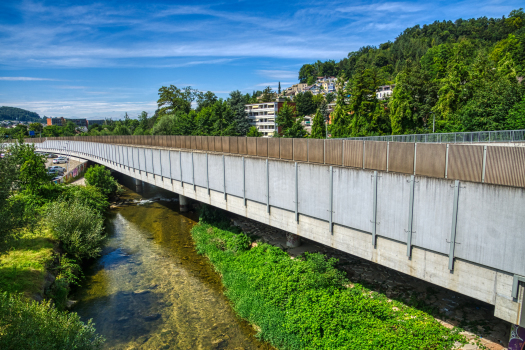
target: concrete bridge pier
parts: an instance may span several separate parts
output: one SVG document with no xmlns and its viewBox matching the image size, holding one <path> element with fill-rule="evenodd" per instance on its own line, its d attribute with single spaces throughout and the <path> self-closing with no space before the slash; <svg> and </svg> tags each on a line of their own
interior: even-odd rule
<svg viewBox="0 0 525 350">
<path fill-rule="evenodd" d="M 190 207 L 190 199 L 180 194 L 179 195 L 179 200 L 180 212 L 188 212 Z"/>
<path fill-rule="evenodd" d="M 286 233 L 286 237 L 287 243 L 286 241 L 286 246 L 290 248 L 294 248 L 299 247 L 301 243 L 300 238 L 298 235 L 290 233 Z"/>
</svg>

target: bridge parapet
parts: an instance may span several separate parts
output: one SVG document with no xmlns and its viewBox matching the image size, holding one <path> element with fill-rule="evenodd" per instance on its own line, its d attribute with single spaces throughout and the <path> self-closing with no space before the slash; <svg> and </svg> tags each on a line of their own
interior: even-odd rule
<svg viewBox="0 0 525 350">
<path fill-rule="evenodd" d="M 139 136 L 96 136 L 47 138 L 48 141 L 80 141 L 113 144 L 184 149 L 254 156 L 273 159 L 279 159 L 382 171 L 431 177 L 517 187 L 525 187 L 525 147 L 509 147 L 498 145 L 454 144 L 428 143 L 388 142 L 377 141 L 330 139 L 325 140 L 311 139 L 259 138 L 207 136 L 183 136 L 141 135 Z M 44 142 L 46 139 L 26 139 L 27 142 Z"/>
</svg>

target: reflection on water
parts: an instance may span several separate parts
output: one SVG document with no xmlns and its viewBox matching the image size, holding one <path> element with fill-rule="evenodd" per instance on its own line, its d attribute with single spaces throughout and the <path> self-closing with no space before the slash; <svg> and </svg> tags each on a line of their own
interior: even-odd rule
<svg viewBox="0 0 525 350">
<path fill-rule="evenodd" d="M 121 199 L 140 201 L 140 205 L 132 204 L 114 209 L 107 222 L 109 238 L 101 257 L 86 272 L 86 279 L 77 296 L 79 303 L 75 309 L 84 321 L 93 317 L 97 331 L 107 338 L 105 347 L 113 349 L 270 349 L 269 345 L 260 343 L 253 337 L 254 331 L 248 324 L 238 319 L 223 295 L 219 277 L 204 257 L 197 255 L 189 231 L 196 222 L 196 214 L 182 215 L 177 212 L 178 204 L 173 198 L 175 194 L 150 185 L 137 186 L 141 194 L 127 190 Z M 135 189 L 135 183 L 129 178 L 122 178 L 120 182 Z"/>
</svg>

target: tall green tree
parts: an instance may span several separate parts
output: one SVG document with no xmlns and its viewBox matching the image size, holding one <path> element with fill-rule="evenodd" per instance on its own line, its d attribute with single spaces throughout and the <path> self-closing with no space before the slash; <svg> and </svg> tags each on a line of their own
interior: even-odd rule
<svg viewBox="0 0 525 350">
<path fill-rule="evenodd" d="M 233 112 L 236 125 L 236 134 L 240 136 L 245 136 L 250 128 L 250 125 L 247 114 L 245 110 L 245 106 L 248 102 L 245 95 L 244 95 L 238 90 L 230 92 L 227 102 L 230 108 Z"/>
<path fill-rule="evenodd" d="M 276 120 L 276 123 L 278 127 L 279 136 L 285 137 L 296 138 L 302 138 L 307 136 L 307 133 L 302 124 L 302 116 L 297 116 L 296 113 L 295 106 L 288 104 L 288 102 L 285 102 L 279 110 Z"/>
<path fill-rule="evenodd" d="M 326 138 L 326 129 L 325 118 L 322 113 L 320 109 L 318 109 L 313 119 L 313 121 L 311 133 L 310 137 L 313 138 L 322 139 Z"/>
<path fill-rule="evenodd" d="M 180 89 L 173 85 L 171 85 L 168 87 L 162 86 L 159 90 L 158 94 L 159 98 L 157 102 L 158 106 L 158 117 L 161 118 L 166 115 L 175 113 L 181 111 L 189 114 L 191 108 L 191 104 L 195 99 L 198 92 L 190 87 L 185 87 Z"/>
<path fill-rule="evenodd" d="M 317 108 L 315 101 L 314 100 L 314 95 L 309 91 L 304 92 L 300 92 L 295 95 L 294 100 L 296 107 L 296 111 L 298 115 L 302 116 L 314 114 Z"/>
</svg>

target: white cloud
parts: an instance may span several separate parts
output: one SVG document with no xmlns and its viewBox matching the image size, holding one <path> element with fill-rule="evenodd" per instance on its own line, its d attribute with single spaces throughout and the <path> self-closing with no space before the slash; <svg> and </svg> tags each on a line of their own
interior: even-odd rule
<svg viewBox="0 0 525 350">
<path fill-rule="evenodd" d="M 56 81 L 57 79 L 42 78 L 34 77 L 0 77 L 0 80 L 3 81 Z"/>
<path fill-rule="evenodd" d="M 272 78 L 277 79 L 297 79 L 298 75 L 298 71 L 296 70 L 292 71 L 284 70 L 257 70 L 256 72 L 261 75 Z"/>
</svg>

